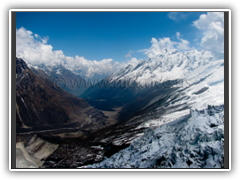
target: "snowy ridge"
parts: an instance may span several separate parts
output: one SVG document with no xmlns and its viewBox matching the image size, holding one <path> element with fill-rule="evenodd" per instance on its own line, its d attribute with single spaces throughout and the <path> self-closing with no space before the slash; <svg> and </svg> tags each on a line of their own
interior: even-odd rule
<svg viewBox="0 0 240 180">
<path fill-rule="evenodd" d="M 220 105 L 224 104 L 224 60 L 217 60 L 219 61 L 214 61 L 200 67 L 190 72 L 179 88 L 174 94 L 174 95 L 169 97 L 169 98 L 166 102 L 168 110 L 161 117 L 162 121 L 172 121 L 179 117 L 186 115 L 188 111 L 187 110 L 191 108 L 200 109 L 207 108 L 208 105 Z M 185 107 L 189 107 L 186 110 Z M 176 108 L 174 107 L 179 106 Z"/>
<path fill-rule="evenodd" d="M 178 87 L 179 89 L 175 94 L 185 94 L 185 99 L 180 95 L 181 100 L 176 99 L 173 104 L 172 102 L 171 104 L 172 96 L 169 100 L 170 106 L 173 105 L 188 103 L 191 107 L 199 109 L 206 108 L 208 104 L 213 105 L 217 105 L 224 104 L 223 100 L 224 98 L 224 60 L 215 60 L 209 51 L 199 51 L 195 50 L 185 51 L 170 50 L 164 49 L 161 54 L 157 55 L 157 56 L 146 61 L 142 61 L 135 67 L 130 65 L 123 69 L 109 76 L 108 79 L 111 83 L 111 81 L 127 80 L 130 84 L 134 82 L 138 84 L 153 84 L 165 82 L 166 88 Z M 146 107 L 158 100 L 157 97 L 150 102 Z M 173 83 L 168 84 L 169 79 Z"/>
<path fill-rule="evenodd" d="M 210 105 L 218 106 L 224 104 L 224 60 L 218 60 L 214 59 L 210 52 L 193 50 L 187 51 L 167 50 L 165 49 L 157 56 L 146 61 L 141 61 L 136 67 L 130 65 L 107 77 L 106 80 L 111 81 L 122 81 L 130 79 L 130 83 L 135 84 L 131 87 L 125 87 L 126 91 L 133 88 L 137 98 L 146 100 L 144 101 L 136 101 L 137 104 L 144 103 L 140 110 L 144 111 L 144 113 L 133 117 L 124 124 L 118 127 L 123 130 L 126 127 L 131 127 L 136 130 L 134 135 L 128 132 L 121 134 L 114 138 L 112 137 L 102 139 L 102 142 L 108 142 L 110 138 L 114 145 L 119 145 L 131 143 L 131 138 L 132 140 L 142 135 L 141 129 L 152 127 L 157 127 L 177 120 L 182 117 L 188 117 L 190 109 L 206 109 Z M 139 81 L 141 84 L 141 79 L 147 82 L 155 81 L 160 84 L 152 88 L 151 86 L 146 88 L 135 86 Z M 131 106 L 127 106 L 127 110 L 132 107 L 128 113 L 135 108 L 135 101 Z M 124 95 L 124 90 L 120 89 L 116 97 L 120 94 Z M 171 80 L 170 85 L 167 80 Z M 160 76 L 153 76 L 157 74 Z"/>
<path fill-rule="evenodd" d="M 147 129 L 142 137 L 138 138 L 127 148 L 120 151 L 109 158 L 106 158 L 100 163 L 87 166 L 87 168 L 223 168 L 224 146 L 224 106 L 208 106 L 208 108 L 200 111 L 191 109 L 188 117 L 183 117 L 173 122 L 161 126 L 155 129 L 151 128 Z"/>
<path fill-rule="evenodd" d="M 124 80 L 130 79 L 138 83 L 146 82 L 146 84 L 150 80 L 154 82 L 162 82 L 166 80 L 173 80 L 177 79 L 186 78 L 189 74 L 191 72 L 200 67 L 205 65 L 214 60 L 214 58 L 209 51 L 203 51 L 205 50 L 200 51 L 196 50 L 185 51 L 171 50 L 163 49 L 162 52 L 155 57 L 151 58 L 146 61 L 140 61 L 138 65 L 134 67 L 134 66 L 130 65 L 123 69 L 109 76 L 108 79 L 110 82 L 116 80 Z"/>
<path fill-rule="evenodd" d="M 207 108 L 208 105 L 220 105 L 224 104 L 224 60 L 215 60 L 211 53 L 203 50 L 201 51 L 195 50 L 185 51 L 171 50 L 163 49 L 159 55 L 146 61 L 141 61 L 138 65 L 134 67 L 130 65 L 127 67 L 111 75 L 107 78 L 110 82 L 114 81 L 125 80 L 133 84 L 149 84 L 153 85 L 159 83 L 165 84 L 165 89 L 177 88 L 177 90 L 172 93 L 171 92 L 163 105 L 157 109 L 163 109 L 164 114 L 161 114 L 161 117 L 143 123 L 138 128 L 154 126 L 158 126 L 177 119 L 182 116 L 187 115 L 190 108 L 201 109 Z M 149 102 L 143 109 L 148 107 L 158 101 L 162 96 L 160 92 L 158 97 L 158 94 L 152 99 Z M 138 86 L 142 88 L 143 86 Z"/>
</svg>

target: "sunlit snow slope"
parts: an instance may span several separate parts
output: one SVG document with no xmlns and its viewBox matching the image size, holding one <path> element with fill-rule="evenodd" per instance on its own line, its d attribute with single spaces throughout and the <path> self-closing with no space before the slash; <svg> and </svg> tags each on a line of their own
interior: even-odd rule
<svg viewBox="0 0 240 180">
<path fill-rule="evenodd" d="M 138 114 L 116 127 L 114 131 L 117 135 L 101 139 L 101 142 L 111 142 L 115 145 L 131 144 L 129 147 L 117 153 L 100 163 L 88 166 L 92 168 L 222 168 L 224 153 L 223 147 L 224 141 L 224 60 L 217 60 L 207 51 L 200 51 L 194 50 L 186 51 L 168 50 L 164 49 L 159 55 L 146 61 L 142 61 L 135 67 L 130 65 L 106 78 L 106 80 L 112 83 L 119 82 L 127 82 L 128 88 L 112 90 L 126 95 L 131 88 L 136 98 L 132 102 L 128 102 L 122 109 L 121 113 L 131 112 L 138 108 Z M 117 132 L 130 127 L 131 130 L 120 134 Z M 144 136 L 141 135 L 145 129 Z"/>
<path fill-rule="evenodd" d="M 100 163 L 87 166 L 87 168 L 223 168 L 224 164 L 224 110 L 223 106 L 209 106 L 208 108 L 201 111 L 195 110 L 191 110 L 189 116 L 181 118 L 173 122 L 161 126 L 155 129 L 149 128 L 145 131 L 143 136 L 137 139 L 127 148 L 106 159 Z"/>
<path fill-rule="evenodd" d="M 171 50 L 164 49 L 161 54 L 157 55 L 157 56 L 146 61 L 142 61 L 135 67 L 129 66 L 113 74 L 107 78 L 110 82 L 117 81 L 128 81 L 130 88 L 135 87 L 136 91 L 146 91 L 147 93 L 142 93 L 146 99 L 155 92 L 154 96 L 148 99 L 148 103 L 140 110 L 143 110 L 147 108 L 161 100 L 161 104 L 156 109 L 162 109 L 161 118 L 161 123 L 175 120 L 175 119 L 188 113 L 190 108 L 202 109 L 207 107 L 209 105 L 220 105 L 224 104 L 224 60 L 215 60 L 209 51 L 196 51 L 198 50 L 184 51 Z M 153 118 L 150 123 L 146 122 L 139 127 L 145 127 L 150 126 L 151 123 L 155 123 Z M 159 123 L 158 119 L 156 123 Z"/>
</svg>

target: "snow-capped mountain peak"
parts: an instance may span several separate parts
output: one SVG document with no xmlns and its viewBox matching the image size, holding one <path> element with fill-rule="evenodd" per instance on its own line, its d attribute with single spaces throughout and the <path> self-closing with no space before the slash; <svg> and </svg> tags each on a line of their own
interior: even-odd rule
<svg viewBox="0 0 240 180">
<path fill-rule="evenodd" d="M 145 61 L 141 61 L 134 67 L 130 65 L 111 75 L 107 80 L 114 81 L 119 80 L 130 79 L 138 83 L 145 81 L 150 81 L 149 80 L 156 82 L 162 82 L 166 80 L 171 80 L 175 79 L 186 78 L 190 72 L 196 69 L 209 63 L 214 61 L 214 58 L 210 52 L 206 51 L 201 51 L 195 50 L 185 51 L 171 50 L 163 49 L 158 55 Z"/>
</svg>

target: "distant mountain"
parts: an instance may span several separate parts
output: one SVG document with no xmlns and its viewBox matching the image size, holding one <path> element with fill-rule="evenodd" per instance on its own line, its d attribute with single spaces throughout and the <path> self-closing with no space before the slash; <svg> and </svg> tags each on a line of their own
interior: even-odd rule
<svg viewBox="0 0 240 180">
<path fill-rule="evenodd" d="M 72 128 L 91 132 L 92 131 L 100 129 L 106 126 L 106 122 L 107 118 L 101 111 L 90 106 L 84 99 L 78 98 L 68 93 L 64 90 L 56 89 L 51 81 L 49 80 L 48 75 L 43 72 L 36 74 L 29 68 L 23 59 L 16 58 L 16 109 L 17 129 L 17 133 L 33 131 L 38 131 L 50 129 Z"/>
<path fill-rule="evenodd" d="M 107 77 L 104 81 L 85 91 L 83 95 L 91 104 L 102 109 L 113 109 L 119 107 L 120 111 L 118 118 L 119 122 L 113 126 L 107 127 L 93 133 L 87 138 L 87 142 L 91 145 L 98 148 L 98 152 L 91 151 L 90 155 L 88 156 L 84 148 L 79 148 L 83 143 L 74 142 L 71 144 L 64 144 L 66 147 L 75 147 L 74 154 L 83 154 L 89 158 L 94 157 L 91 161 L 86 162 L 85 159 L 80 162 L 76 162 L 70 157 L 72 163 L 68 163 L 65 157 L 64 162 L 60 159 L 55 163 L 50 163 L 62 155 L 62 151 L 54 153 L 47 161 L 51 167 L 78 167 L 78 166 L 90 168 L 192 168 L 223 168 L 223 152 L 224 136 L 223 132 L 224 108 L 224 61 L 214 59 L 209 52 L 193 50 L 195 51 L 164 51 L 159 55 L 147 61 L 142 61 L 135 67 L 129 66 Z M 143 86 L 150 84 L 147 82 L 156 82 L 155 87 Z M 100 157 L 104 160 L 98 164 L 88 165 L 94 163 L 100 159 L 95 157 Z M 159 79 L 155 77 L 155 81 L 151 81 L 154 74 L 158 74 Z M 141 84 L 140 78 L 146 80 L 147 84 Z M 176 64 L 170 62 L 175 56 Z M 166 78 L 161 81 L 161 75 Z M 167 66 L 162 68 L 163 63 Z M 131 79 L 130 83 L 126 80 Z M 178 73 L 174 73 L 175 69 Z"/>
<path fill-rule="evenodd" d="M 54 83 L 58 81 L 58 84 L 55 84 L 60 87 L 71 94 L 72 94 L 78 97 L 79 96 L 87 89 L 87 84 L 86 86 L 87 80 L 85 84 L 85 79 L 83 79 L 80 75 L 69 69 L 66 69 L 64 66 L 60 65 L 51 66 L 47 66 L 43 64 L 39 65 L 31 65 L 29 64 L 30 67 L 33 72 L 37 74 L 41 75 L 45 74 L 46 78 L 47 78 Z"/>
<path fill-rule="evenodd" d="M 119 121 L 132 117 L 140 112 L 147 111 L 154 109 L 158 111 L 158 116 L 172 112 L 185 114 L 184 111 L 190 108 L 205 108 L 209 105 L 219 105 L 223 104 L 224 72 L 224 60 L 215 60 L 210 52 L 193 50 L 187 51 L 180 51 L 163 49 L 161 53 L 155 57 L 151 58 L 146 61 L 142 61 L 135 67 L 130 65 L 123 69 L 109 76 L 93 87 L 90 87 L 80 96 L 85 99 L 93 106 L 103 110 L 113 108 L 122 107 L 119 117 Z"/>
</svg>

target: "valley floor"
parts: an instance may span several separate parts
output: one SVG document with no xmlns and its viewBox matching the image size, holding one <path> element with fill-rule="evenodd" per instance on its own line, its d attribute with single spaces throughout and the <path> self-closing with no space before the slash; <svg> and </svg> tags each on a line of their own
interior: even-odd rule
<svg viewBox="0 0 240 180">
<path fill-rule="evenodd" d="M 150 127 L 145 130 L 143 135 L 139 137 L 129 136 L 129 141 L 125 144 L 112 144 L 104 140 L 110 136 L 110 129 L 105 130 L 102 137 L 97 134 L 98 139 L 93 137 L 85 140 L 76 140 L 69 142 L 63 142 L 59 144 L 54 144 L 42 139 L 36 135 L 19 137 L 20 141 L 16 144 L 17 166 L 19 168 L 77 168 L 75 167 L 84 168 L 223 168 L 224 164 L 224 106 L 208 106 L 208 109 L 198 110 L 191 109 L 189 115 L 180 117 L 176 120 L 157 127 Z M 107 140 L 114 142 L 118 139 L 118 133 L 122 133 L 120 129 L 116 127 L 115 136 Z M 127 133 L 131 133 L 130 129 Z"/>
<path fill-rule="evenodd" d="M 89 132 L 81 130 L 81 127 L 77 126 L 73 123 L 64 128 L 62 125 L 57 128 L 49 129 L 49 127 L 44 127 L 35 129 L 31 129 L 27 128 L 19 130 L 20 131 L 17 135 L 16 152 L 16 162 L 17 168 L 45 168 L 52 167 L 53 164 L 56 168 L 61 166 L 68 167 L 74 163 L 74 155 L 79 155 L 79 159 L 76 159 L 76 163 L 80 163 L 80 164 L 89 162 L 97 162 L 102 159 L 104 152 L 103 148 L 98 149 L 86 141 L 80 140 L 85 137 Z M 106 123 L 106 127 L 117 123 L 117 116 L 122 107 L 114 109 L 114 111 L 101 111 L 107 119 Z M 89 118 L 93 117 L 98 111 L 91 113 Z M 66 166 L 64 160 L 73 160 L 73 163 L 66 162 Z M 72 166 L 74 167 L 79 166 L 76 164 Z M 71 147 L 74 143 L 74 148 Z M 73 154 L 68 154 L 71 152 Z"/>
</svg>

